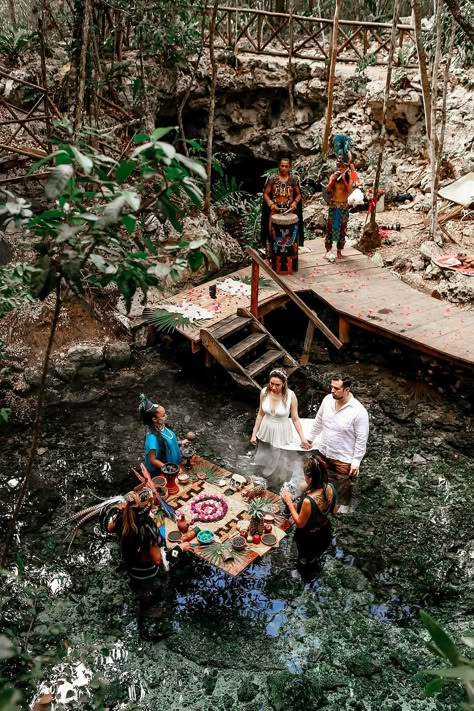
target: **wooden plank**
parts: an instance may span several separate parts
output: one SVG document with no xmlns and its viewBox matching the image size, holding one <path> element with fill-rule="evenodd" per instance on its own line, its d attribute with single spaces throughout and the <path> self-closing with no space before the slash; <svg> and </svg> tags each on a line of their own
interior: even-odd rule
<svg viewBox="0 0 474 711">
<path fill-rule="evenodd" d="M 260 373 L 264 370 L 269 366 L 274 363 L 278 360 L 283 357 L 284 351 L 280 350 L 273 349 L 266 351 L 266 353 L 254 361 L 246 367 L 246 371 L 252 378 Z"/>
<path fill-rule="evenodd" d="M 206 349 L 225 369 L 231 373 L 236 373 L 248 381 L 249 385 L 254 387 L 256 389 L 260 390 L 260 386 L 253 379 L 240 363 L 237 362 L 229 353 L 223 344 L 216 340 L 210 332 L 205 329 L 201 329 L 201 341 Z"/>
<path fill-rule="evenodd" d="M 317 316 L 286 284 L 279 275 L 277 275 L 271 267 L 265 263 L 254 249 L 248 247 L 247 252 L 252 258 L 259 263 L 260 267 L 269 274 L 272 278 L 288 295 L 308 317 L 321 332 L 338 348 L 342 347 L 342 344 L 336 336 L 332 332 Z"/>
<path fill-rule="evenodd" d="M 314 326 L 313 322 L 309 320 L 308 322 L 303 349 L 302 355 L 300 359 L 300 365 L 304 367 L 308 364 L 311 347 L 313 341 L 314 333 Z"/>
<path fill-rule="evenodd" d="M 218 326 L 212 330 L 212 336 L 217 340 L 227 337 L 243 329 L 251 322 L 251 318 L 245 318 L 237 316 L 233 316 L 235 317 L 227 319 Z"/>
<path fill-rule="evenodd" d="M 257 332 L 249 335 L 242 341 L 236 344 L 228 349 L 231 356 L 237 360 L 242 356 L 248 352 L 253 349 L 261 343 L 266 340 L 267 336 L 265 332 Z"/>
</svg>

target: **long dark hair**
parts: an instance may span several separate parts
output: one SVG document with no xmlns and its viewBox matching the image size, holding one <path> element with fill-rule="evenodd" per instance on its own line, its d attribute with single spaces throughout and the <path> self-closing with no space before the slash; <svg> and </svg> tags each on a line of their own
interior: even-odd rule
<svg viewBox="0 0 474 711">
<path fill-rule="evenodd" d="M 323 489 L 323 493 L 326 503 L 328 503 L 327 491 L 328 481 L 328 475 L 327 468 L 323 462 L 317 458 L 317 455 L 311 455 L 304 459 L 304 472 L 305 476 L 309 477 L 311 481 L 306 491 L 308 493 L 313 490 Z"/>
<path fill-rule="evenodd" d="M 143 422 L 151 433 L 153 433 L 157 438 L 158 443 L 160 451 L 157 453 L 157 457 L 163 461 L 165 456 L 165 443 L 161 432 L 155 425 L 152 419 L 156 418 L 159 406 L 160 405 L 156 405 L 151 409 L 147 410 L 143 408 L 140 409 L 140 412 Z"/>
</svg>

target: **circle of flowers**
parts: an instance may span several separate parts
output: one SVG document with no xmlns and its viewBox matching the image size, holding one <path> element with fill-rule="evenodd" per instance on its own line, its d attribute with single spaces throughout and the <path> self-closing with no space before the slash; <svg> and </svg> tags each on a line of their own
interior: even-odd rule
<svg viewBox="0 0 474 711">
<path fill-rule="evenodd" d="M 228 507 L 224 498 L 220 496 L 211 494 L 203 493 L 194 498 L 191 503 L 192 523 L 196 521 L 212 522 L 221 520 L 226 514 Z"/>
</svg>

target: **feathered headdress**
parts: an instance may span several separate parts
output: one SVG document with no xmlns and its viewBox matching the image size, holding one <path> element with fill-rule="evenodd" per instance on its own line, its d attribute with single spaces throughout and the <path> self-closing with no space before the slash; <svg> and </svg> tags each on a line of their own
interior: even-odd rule
<svg viewBox="0 0 474 711">
<path fill-rule="evenodd" d="M 149 400 L 146 395 L 142 394 L 140 396 L 140 401 L 139 408 L 140 412 L 148 412 L 156 408 L 156 405 Z"/>
<path fill-rule="evenodd" d="M 352 140 L 350 136 L 343 134 L 336 134 L 333 139 L 333 145 L 335 154 L 338 159 L 348 161 L 350 160 L 350 147 Z"/>
</svg>

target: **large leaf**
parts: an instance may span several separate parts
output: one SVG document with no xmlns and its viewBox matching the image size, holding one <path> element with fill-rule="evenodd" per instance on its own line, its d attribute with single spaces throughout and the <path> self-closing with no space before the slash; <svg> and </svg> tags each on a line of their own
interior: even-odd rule
<svg viewBox="0 0 474 711">
<path fill-rule="evenodd" d="M 447 668 L 438 668 L 425 670 L 423 673 L 429 675 L 438 676 L 443 678 L 474 682 L 474 666 L 462 665 L 453 667 Z"/>
<path fill-rule="evenodd" d="M 119 165 L 116 171 L 115 177 L 117 182 L 121 184 L 131 175 L 137 166 L 137 164 L 133 161 L 123 160 Z"/>
<path fill-rule="evenodd" d="M 454 643 L 447 633 L 428 613 L 421 611 L 420 616 L 432 639 L 436 646 L 449 661 L 454 665 L 458 665 L 461 656 Z"/>
<path fill-rule="evenodd" d="M 126 204 L 126 200 L 124 196 L 120 195 L 109 203 L 105 208 L 101 219 L 101 223 L 106 225 L 111 224 L 118 221 L 120 215 L 122 211 Z"/>
<path fill-rule="evenodd" d="M 17 656 L 17 651 L 13 643 L 7 636 L 2 634 L 0 637 L 0 659 L 4 659 L 11 658 Z"/>
<path fill-rule="evenodd" d="M 123 190 L 123 196 L 126 201 L 133 211 L 137 211 L 140 207 L 141 201 L 140 196 L 136 192 L 129 190 Z"/>
<path fill-rule="evenodd" d="M 196 327 L 204 326 L 205 320 L 191 320 L 183 314 L 172 312 L 162 309 L 150 310 L 146 309 L 144 312 L 144 317 L 146 321 L 154 326 L 158 330 L 167 333 L 173 333 L 177 328 Z"/>
<path fill-rule="evenodd" d="M 69 164 L 62 164 L 54 167 L 49 174 L 45 186 L 45 194 L 48 199 L 56 199 L 65 189 L 74 172 L 73 166 Z"/>
<path fill-rule="evenodd" d="M 199 176 L 202 180 L 206 180 L 207 176 L 206 170 L 202 164 L 188 157 L 178 153 L 175 157 L 176 159 L 192 172 Z"/>
<path fill-rule="evenodd" d="M 85 155 L 81 152 L 75 146 L 71 145 L 72 151 L 77 162 L 81 168 L 87 175 L 91 173 L 93 168 L 93 161 L 89 157 Z"/>
<path fill-rule="evenodd" d="M 158 127 L 152 133 L 150 138 L 154 141 L 158 141 L 164 136 L 175 129 L 175 127 Z"/>
</svg>

